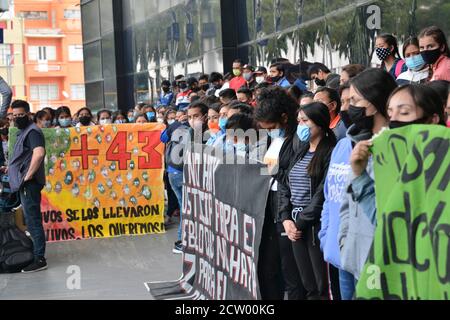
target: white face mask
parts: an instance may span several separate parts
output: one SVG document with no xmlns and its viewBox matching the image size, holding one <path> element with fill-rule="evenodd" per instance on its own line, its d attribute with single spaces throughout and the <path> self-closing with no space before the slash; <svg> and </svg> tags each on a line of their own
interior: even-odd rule
<svg viewBox="0 0 450 320">
<path fill-rule="evenodd" d="M 259 84 L 263 82 L 264 82 L 265 79 L 264 76 L 259 76 L 255 78 L 256 82 Z"/>
<path fill-rule="evenodd" d="M 173 119 L 171 119 L 167 121 L 168 125 L 173 125 L 171 124 L 175 123 L 175 120 Z"/>
<path fill-rule="evenodd" d="M 100 126 L 101 125 L 111 124 L 112 123 L 111 119 L 101 119 L 99 122 Z"/>
<path fill-rule="evenodd" d="M 160 123 L 164 123 L 164 119 L 162 118 L 157 118 L 157 122 Z"/>
</svg>

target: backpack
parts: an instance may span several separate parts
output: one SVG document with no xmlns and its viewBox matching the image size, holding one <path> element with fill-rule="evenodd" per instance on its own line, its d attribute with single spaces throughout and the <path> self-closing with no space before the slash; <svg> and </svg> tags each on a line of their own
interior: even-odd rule
<svg viewBox="0 0 450 320">
<path fill-rule="evenodd" d="M 179 126 L 171 133 L 170 140 L 166 145 L 165 156 L 166 164 L 171 167 L 180 171 L 183 171 L 183 161 L 182 161 L 184 154 L 185 149 L 191 140 L 190 127 L 183 124 Z"/>
<path fill-rule="evenodd" d="M 15 225 L 13 212 L 7 213 L 0 213 L 0 273 L 11 273 L 20 272 L 25 267 L 32 263 L 34 259 L 32 240 L 22 231 Z"/>
<path fill-rule="evenodd" d="M 402 69 L 405 64 L 405 61 L 403 60 L 399 60 L 396 65 L 395 72 L 395 76 L 397 79 L 402 72 Z"/>
</svg>

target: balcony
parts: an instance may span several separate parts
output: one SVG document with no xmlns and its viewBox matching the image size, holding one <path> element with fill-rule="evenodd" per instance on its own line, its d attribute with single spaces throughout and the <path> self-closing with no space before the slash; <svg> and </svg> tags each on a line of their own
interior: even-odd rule
<svg viewBox="0 0 450 320">
<path fill-rule="evenodd" d="M 57 62 L 51 62 L 43 63 L 34 62 L 26 64 L 27 72 L 27 77 L 31 78 L 34 77 L 67 77 L 67 67 L 65 63 Z"/>
<path fill-rule="evenodd" d="M 66 37 L 64 36 L 66 35 L 62 34 L 61 29 L 51 29 L 44 28 L 40 29 L 29 29 L 25 30 L 25 37 L 30 38 L 61 38 Z"/>
</svg>

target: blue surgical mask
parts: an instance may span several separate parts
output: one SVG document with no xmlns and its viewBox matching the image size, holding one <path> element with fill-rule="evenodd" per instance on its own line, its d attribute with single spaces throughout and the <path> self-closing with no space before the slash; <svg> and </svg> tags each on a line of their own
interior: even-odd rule
<svg viewBox="0 0 450 320">
<path fill-rule="evenodd" d="M 268 135 L 273 139 L 280 138 L 284 138 L 285 136 L 285 129 L 275 129 L 268 131 Z"/>
<path fill-rule="evenodd" d="M 52 123 L 50 120 L 46 120 L 48 121 L 44 121 L 43 124 L 43 128 L 50 128 Z"/>
<path fill-rule="evenodd" d="M 64 128 L 68 127 L 72 124 L 72 120 L 70 118 L 66 118 L 64 119 L 59 119 L 58 121 L 60 126 Z"/>
<path fill-rule="evenodd" d="M 150 120 L 154 118 L 155 118 L 156 115 L 155 112 L 147 112 L 146 115 L 147 113 L 148 120 Z"/>
<path fill-rule="evenodd" d="M 304 142 L 309 142 L 311 137 L 311 132 L 309 127 L 305 125 L 298 125 L 297 130 L 297 134 L 300 140 Z"/>
<path fill-rule="evenodd" d="M 405 62 L 409 70 L 414 71 L 418 71 L 422 70 L 426 63 L 423 58 L 421 54 L 420 54 L 406 58 Z"/>
<path fill-rule="evenodd" d="M 222 131 L 225 131 L 226 129 L 226 127 L 228 119 L 226 118 L 220 118 L 219 121 L 219 126 Z"/>
<path fill-rule="evenodd" d="M 129 122 L 132 123 L 136 120 L 135 119 L 134 117 L 128 117 Z"/>
</svg>

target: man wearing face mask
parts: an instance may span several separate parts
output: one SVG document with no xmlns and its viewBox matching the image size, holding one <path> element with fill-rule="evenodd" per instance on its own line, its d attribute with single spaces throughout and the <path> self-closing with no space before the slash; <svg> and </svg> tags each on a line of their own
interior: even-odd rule
<svg viewBox="0 0 450 320">
<path fill-rule="evenodd" d="M 313 80 L 318 87 L 323 87 L 325 86 L 335 90 L 339 90 L 340 80 L 340 75 L 331 73 L 330 69 L 321 63 L 313 63 L 309 68 L 308 73 L 311 80 Z"/>
<path fill-rule="evenodd" d="M 270 70 L 271 82 L 275 85 L 283 88 L 287 88 L 291 85 L 287 79 L 286 80 L 284 65 L 283 67 L 283 63 L 275 63 L 270 66 Z"/>
<path fill-rule="evenodd" d="M 233 73 L 234 77 L 229 83 L 229 88 L 234 90 L 236 91 L 240 88 L 246 84 L 246 80 L 242 77 L 243 71 L 243 64 L 241 60 L 240 59 L 236 59 L 233 63 Z"/>
<path fill-rule="evenodd" d="M 199 92 L 197 92 L 201 95 L 206 95 L 206 93 L 210 88 L 209 81 L 209 77 L 207 74 L 203 74 L 199 77 L 198 84 L 199 88 Z"/>
<path fill-rule="evenodd" d="M 28 230 L 31 235 L 34 246 L 34 261 L 21 271 L 26 273 L 39 271 L 47 268 L 47 264 L 45 258 L 45 236 L 40 208 L 41 196 L 41 191 L 46 183 L 45 179 L 44 158 L 46 153 L 45 148 L 45 140 L 42 132 L 29 118 L 30 109 L 29 104 L 25 101 L 17 100 L 12 103 L 13 114 L 15 126 L 19 129 L 12 156 L 10 158 L 8 172 L 11 190 L 13 192 L 19 192 L 21 204 L 23 208 L 26 219 Z"/>
<path fill-rule="evenodd" d="M 171 86 L 170 81 L 166 80 L 163 80 L 161 86 L 161 91 L 160 96 L 157 102 L 157 107 L 166 106 L 170 106 L 170 105 L 172 102 L 174 95 L 170 88 Z"/>
<path fill-rule="evenodd" d="M 264 67 L 260 66 L 258 67 L 257 67 L 254 73 L 255 77 L 255 81 L 257 85 L 263 83 L 263 82 L 267 82 L 267 69 Z"/>
<path fill-rule="evenodd" d="M 189 87 L 187 82 L 185 78 L 182 78 L 178 80 L 178 85 L 180 92 L 177 96 L 175 104 L 178 110 L 186 110 L 190 102 L 189 99 L 189 95 L 192 91 Z"/>
<path fill-rule="evenodd" d="M 243 67 L 243 77 L 246 81 L 246 88 L 252 90 L 254 89 L 257 84 L 255 80 L 254 69 L 254 67 L 248 64 Z M 238 90 L 241 89 L 240 87 Z"/>
<path fill-rule="evenodd" d="M 223 86 L 224 82 L 223 75 L 217 72 L 212 72 L 209 77 L 210 88 L 206 91 L 206 95 L 209 96 L 215 95 L 218 96 Z"/>
</svg>

